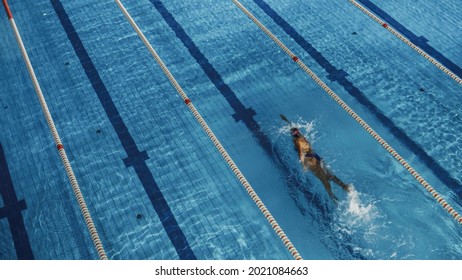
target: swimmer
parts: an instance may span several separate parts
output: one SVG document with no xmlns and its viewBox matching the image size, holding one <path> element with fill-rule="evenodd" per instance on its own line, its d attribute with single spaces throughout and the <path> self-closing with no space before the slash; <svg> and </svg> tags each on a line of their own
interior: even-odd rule
<svg viewBox="0 0 462 280">
<path fill-rule="evenodd" d="M 326 168 L 322 159 L 318 154 L 314 152 L 308 140 L 303 136 L 298 128 L 292 127 L 290 131 L 293 138 L 293 142 L 298 153 L 300 161 L 305 171 L 308 169 L 321 181 L 329 195 L 337 204 L 338 200 L 333 193 L 331 188 L 330 181 L 332 181 L 341 187 L 347 192 L 349 192 L 349 186 L 341 181 L 341 180 L 331 173 L 331 171 Z M 284 115 L 281 115 L 281 118 L 291 124 Z"/>
</svg>

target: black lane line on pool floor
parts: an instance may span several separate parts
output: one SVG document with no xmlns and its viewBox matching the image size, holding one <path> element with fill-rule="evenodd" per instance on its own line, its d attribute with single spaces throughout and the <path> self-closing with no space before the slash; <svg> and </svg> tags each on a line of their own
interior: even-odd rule
<svg viewBox="0 0 462 280">
<path fill-rule="evenodd" d="M 34 258 L 30 244 L 29 238 L 25 226 L 21 211 L 27 209 L 25 200 L 18 200 L 13 184 L 6 159 L 2 144 L 0 142 L 0 194 L 2 198 L 4 206 L 0 208 L 0 219 L 7 218 L 14 244 L 17 257 L 20 260 L 33 260 Z"/>
<path fill-rule="evenodd" d="M 362 92 L 347 79 L 348 73 L 343 70 L 338 70 L 300 34 L 285 20 L 263 0 L 252 0 L 278 25 L 298 44 L 329 74 L 327 79 L 337 82 L 353 97 L 361 104 L 367 108 L 371 114 L 375 116 L 388 131 L 416 155 L 419 160 L 423 162 L 428 169 L 432 171 L 435 176 L 454 191 L 458 196 L 462 198 L 462 187 L 458 181 L 432 157 L 426 153 L 426 152 L 420 145 L 415 142 L 400 128 L 390 119 Z"/>
<path fill-rule="evenodd" d="M 277 158 L 279 162 L 288 161 L 278 151 L 277 146 L 273 151 L 270 139 L 262 130 L 257 121 L 252 117 L 256 115 L 255 110 L 245 108 L 245 107 L 230 87 L 225 82 L 219 73 L 200 50 L 199 48 L 163 4 L 160 0 L 150 0 L 160 14 L 188 50 L 191 55 L 201 67 L 211 81 L 228 102 L 236 113 L 232 115 L 236 122 L 243 121 L 246 126 L 257 140 L 257 141 L 270 158 Z M 300 172 L 297 170 L 291 170 L 288 164 L 283 163 L 279 166 L 286 179 L 290 195 L 303 216 L 308 212 L 304 206 L 305 202 L 301 202 L 298 193 L 302 194 L 304 199 L 315 206 L 320 213 L 322 217 L 314 216 L 312 217 L 320 220 L 320 224 L 326 226 L 331 218 L 326 203 L 322 202 L 319 196 L 309 190 L 311 186 L 303 183 L 295 176 Z M 358 259 L 365 259 L 363 255 L 347 247 L 349 255 L 338 256 L 339 258 L 354 257 Z"/>
<path fill-rule="evenodd" d="M 126 167 L 133 167 L 141 182 L 167 234 L 181 259 L 193 260 L 197 259 L 190 246 L 184 234 L 178 224 L 170 208 L 154 178 L 145 161 L 150 158 L 145 151 L 139 151 L 138 147 L 121 117 L 106 87 L 67 14 L 62 4 L 59 0 L 51 0 L 54 9 L 67 35 L 82 66 L 106 113 L 108 118 L 119 138 L 123 147 L 127 154 L 127 158 L 123 159 Z"/>
<path fill-rule="evenodd" d="M 459 66 L 439 52 L 427 43 L 429 40 L 422 36 L 418 36 L 405 27 L 399 22 L 390 15 L 381 9 L 369 0 L 357 0 L 378 16 L 382 18 L 386 22 L 397 30 L 403 35 L 408 38 L 411 42 L 423 50 L 431 56 L 437 60 L 443 65 L 454 73 L 462 79 L 462 70 Z"/>
</svg>

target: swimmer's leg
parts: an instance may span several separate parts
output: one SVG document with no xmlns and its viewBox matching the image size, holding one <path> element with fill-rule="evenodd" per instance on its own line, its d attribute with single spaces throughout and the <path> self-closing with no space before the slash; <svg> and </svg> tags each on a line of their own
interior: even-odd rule
<svg viewBox="0 0 462 280">
<path fill-rule="evenodd" d="M 341 181 L 340 179 L 333 175 L 332 174 L 330 179 L 338 185 L 343 188 L 344 191 L 349 192 L 349 186 Z"/>
<path fill-rule="evenodd" d="M 328 180 L 324 178 L 320 178 L 321 181 L 329 195 L 330 198 L 333 199 L 333 200 L 337 205 L 338 201 L 338 200 L 335 195 L 334 195 L 332 191 L 331 186 Z"/>
<path fill-rule="evenodd" d="M 344 191 L 349 192 L 349 186 L 343 182 L 337 177 L 325 166 L 323 162 L 320 163 L 322 169 L 325 173 L 326 179 L 327 177 L 330 182 L 331 180 L 338 185 L 343 188 Z"/>
</svg>

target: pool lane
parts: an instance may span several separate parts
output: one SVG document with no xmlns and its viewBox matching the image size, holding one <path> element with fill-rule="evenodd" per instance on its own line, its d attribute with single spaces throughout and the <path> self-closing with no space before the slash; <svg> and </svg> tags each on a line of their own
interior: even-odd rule
<svg viewBox="0 0 462 280">
<path fill-rule="evenodd" d="M 97 95 L 111 124 L 116 132 L 121 143 L 128 157 L 123 160 L 126 167 L 133 167 L 161 222 L 165 230 L 177 252 L 180 259 L 189 260 L 193 260 L 197 259 L 178 223 L 145 161 L 150 158 L 145 151 L 140 151 L 115 105 L 113 100 L 83 44 L 63 6 L 59 0 L 51 0 L 51 3 L 58 17 L 91 84 Z"/>
<path fill-rule="evenodd" d="M 171 13 L 160 0 L 150 0 L 150 1 L 169 26 L 174 32 L 176 36 L 183 44 L 187 49 L 190 54 L 201 67 L 209 79 L 226 100 L 235 113 L 232 116 L 236 122 L 242 121 L 252 134 L 260 146 L 271 160 L 275 158 L 279 161 L 283 161 L 282 156 L 278 149 L 273 149 L 271 141 L 254 118 L 258 114 L 251 108 L 245 108 L 245 106 L 211 63 Z M 286 183 L 289 189 L 295 189 L 304 190 L 303 195 L 305 199 L 314 205 L 321 214 L 321 218 L 325 221 L 329 221 L 332 218 L 325 203 L 321 198 L 313 193 L 310 188 L 306 186 L 306 182 L 302 182 L 292 175 L 297 171 L 291 170 L 290 165 L 280 165 L 278 167 L 286 179 Z M 359 259 L 367 259 L 362 254 L 351 249 L 347 248 L 352 257 Z M 296 198 L 293 198 L 301 213 L 305 213 L 306 211 L 303 206 L 298 204 Z M 313 218 L 319 219 L 319 216 Z"/>
</svg>

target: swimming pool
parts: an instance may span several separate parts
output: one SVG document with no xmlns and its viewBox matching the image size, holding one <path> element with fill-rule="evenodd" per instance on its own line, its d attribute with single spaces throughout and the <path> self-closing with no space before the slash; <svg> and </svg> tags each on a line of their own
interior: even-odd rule
<svg viewBox="0 0 462 280">
<path fill-rule="evenodd" d="M 460 259 L 462 255 L 460 226 L 410 174 L 268 38 L 232 1 L 146 1 L 122 2 L 221 142 L 304 259 Z M 114 1 L 90 1 L 49 0 L 45 1 L 10 1 L 10 6 L 108 257 L 114 259 L 287 259 L 292 257 L 171 85 Z M 458 109 L 462 102 L 462 86 L 347 1 L 330 0 L 321 2 L 261 0 L 240 1 L 389 143 L 456 209 L 462 209 L 459 134 L 462 125 Z M 1 28 L 1 144 L 0 259 L 94 259 L 98 258 L 67 179 L 6 17 L 2 17 Z M 435 7 L 423 0 L 412 6 L 404 1 L 358 1 L 431 53 L 456 73 L 462 62 L 460 27 L 462 11 L 455 0 L 447 0 Z M 343 202 L 336 208 L 330 201 L 321 184 L 310 174 L 303 173 L 293 148 L 286 124 L 278 118 L 281 113 L 299 125 L 332 170 L 343 180 L 354 185 L 355 191 L 348 197 L 335 185 L 333 190 Z"/>
</svg>

